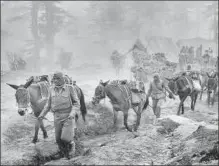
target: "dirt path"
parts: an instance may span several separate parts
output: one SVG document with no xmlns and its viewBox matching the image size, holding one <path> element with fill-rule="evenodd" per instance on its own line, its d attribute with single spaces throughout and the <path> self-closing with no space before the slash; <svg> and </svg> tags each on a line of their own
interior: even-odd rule
<svg viewBox="0 0 219 166">
<path fill-rule="evenodd" d="M 124 130 L 122 113 L 119 113 L 118 122 L 119 131 L 111 134 L 107 133 L 102 135 L 90 137 L 83 140 L 84 146 L 91 149 L 92 153 L 85 157 L 80 159 L 80 163 L 89 164 L 145 164 L 143 165 L 152 164 L 163 164 L 171 158 L 171 154 L 172 152 L 170 147 L 172 146 L 171 140 L 167 135 L 163 135 L 157 132 L 159 126 L 151 125 L 154 117 L 151 107 L 147 107 L 149 108 L 142 114 L 141 123 L 137 136 Z M 34 120 L 30 115 L 26 121 L 24 117 L 19 116 L 16 110 L 16 104 L 14 96 L 14 90 L 5 84 L 7 82 L 16 84 L 23 83 L 22 81 L 35 73 L 26 73 L 25 75 L 21 73 L 13 73 L 3 78 L 1 84 L 1 137 L 1 147 L 3 160 L 6 163 L 11 160 L 11 156 L 14 155 L 13 160 L 20 164 L 24 162 L 24 158 L 28 159 L 29 158 L 27 154 L 34 155 L 37 147 L 30 143 L 33 133 Z M 205 101 L 207 96 L 203 95 L 203 101 L 198 101 L 194 112 L 189 109 L 189 102 L 185 110 L 185 114 L 181 116 L 192 120 L 201 124 L 211 124 L 218 125 L 218 107 L 216 102 L 214 107 L 210 108 L 209 109 Z M 95 87 L 98 83 L 99 80 L 91 75 L 87 76 L 82 73 L 78 77 L 72 78 L 78 81 L 78 85 L 84 90 L 86 101 L 90 101 L 94 92 Z M 173 100 L 167 99 L 167 100 L 161 113 L 161 118 L 170 115 L 176 115 L 177 108 L 180 100 Z M 54 146 L 54 131 L 52 122 L 45 121 L 47 130 L 49 131 L 49 140 L 43 140 L 41 131 L 39 132 L 40 146 L 44 147 L 43 141 L 48 142 L 45 144 L 51 144 L 50 148 Z M 136 115 L 130 110 L 129 121 L 130 123 L 134 121 Z M 98 77 L 108 81 L 109 73 L 99 75 Z M 90 117 L 96 116 L 96 110 L 92 110 L 88 113 Z M 110 108 L 111 106 L 107 98 L 105 105 Z M 105 124 L 101 121 L 102 127 L 103 130 Z M 61 160 L 61 164 L 65 164 L 67 163 Z M 52 152 L 57 149 L 53 147 Z M 112 117 L 108 120 L 112 122 Z M 103 120 L 107 123 L 107 118 Z M 70 72 L 68 73 L 72 74 L 75 72 Z M 90 119 L 90 122 L 95 119 Z M 102 112 L 106 111 L 104 108 Z M 45 150 L 45 148 L 40 150 Z"/>
</svg>

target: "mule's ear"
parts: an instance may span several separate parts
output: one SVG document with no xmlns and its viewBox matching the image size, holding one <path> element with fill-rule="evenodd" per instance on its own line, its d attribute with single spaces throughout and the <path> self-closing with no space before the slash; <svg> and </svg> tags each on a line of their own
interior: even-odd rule
<svg viewBox="0 0 219 166">
<path fill-rule="evenodd" d="M 109 82 L 111 80 L 109 80 L 107 81 L 101 84 L 103 84 L 103 86 L 106 86 Z"/>
<path fill-rule="evenodd" d="M 7 83 L 5 83 L 14 89 L 17 90 L 19 86 Z"/>
<path fill-rule="evenodd" d="M 34 79 L 32 77 L 24 86 L 24 88 L 27 88 L 33 83 Z"/>
<path fill-rule="evenodd" d="M 172 79 L 164 77 L 166 80 L 171 81 Z"/>
<path fill-rule="evenodd" d="M 206 72 L 207 77 L 210 78 L 210 76 L 208 72 Z"/>
<path fill-rule="evenodd" d="M 216 74 L 217 76 L 216 72 L 213 77 L 214 78 L 216 78 Z"/>
</svg>

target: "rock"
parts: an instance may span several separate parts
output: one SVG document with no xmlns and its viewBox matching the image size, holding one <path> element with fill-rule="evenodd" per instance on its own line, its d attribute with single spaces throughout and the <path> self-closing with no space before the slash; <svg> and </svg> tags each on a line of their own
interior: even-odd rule
<svg viewBox="0 0 219 166">
<path fill-rule="evenodd" d="M 165 165 L 185 165 L 189 166 L 193 164 L 192 163 L 190 156 L 186 155 L 181 156 L 177 157 L 176 157 L 164 164 Z"/>
<path fill-rule="evenodd" d="M 58 147 L 56 143 L 52 142 L 38 142 L 36 145 L 36 151 L 38 156 L 44 157 L 48 157 L 53 155 L 57 153 L 58 151 Z"/>
<path fill-rule="evenodd" d="M 174 121 L 176 120 L 173 120 L 167 117 L 167 118 L 158 119 L 158 123 L 156 124 L 163 126 L 159 128 L 158 128 L 157 132 L 160 132 L 161 134 L 168 133 L 168 134 L 174 131 L 180 124 L 177 122 Z"/>
<path fill-rule="evenodd" d="M 208 125 L 202 126 L 204 125 L 199 125 L 196 131 L 194 131 L 191 135 L 186 138 L 186 140 L 193 138 L 195 138 L 199 140 L 208 139 L 213 140 L 211 139 L 217 140 L 218 138 L 218 126 L 214 125 Z"/>
<path fill-rule="evenodd" d="M 80 165 L 79 161 L 82 157 L 80 155 L 79 157 L 75 157 L 69 160 L 63 158 L 58 160 L 54 160 L 46 163 L 43 165 Z"/>
</svg>

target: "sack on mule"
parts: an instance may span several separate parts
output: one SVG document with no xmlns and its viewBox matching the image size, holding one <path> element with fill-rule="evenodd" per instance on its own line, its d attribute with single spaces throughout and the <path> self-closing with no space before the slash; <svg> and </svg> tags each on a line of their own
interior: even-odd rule
<svg viewBox="0 0 219 166">
<path fill-rule="evenodd" d="M 132 104 L 136 104 L 140 103 L 141 99 L 139 95 L 140 94 L 134 93 L 136 92 L 131 92 L 131 102 Z"/>
<path fill-rule="evenodd" d="M 193 80 L 193 85 L 195 90 L 200 91 L 201 91 L 201 86 L 198 80 Z"/>
</svg>

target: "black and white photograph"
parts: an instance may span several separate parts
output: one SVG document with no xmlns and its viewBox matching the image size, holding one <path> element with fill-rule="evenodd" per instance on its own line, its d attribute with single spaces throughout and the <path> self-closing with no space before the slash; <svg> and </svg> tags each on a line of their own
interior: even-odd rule
<svg viewBox="0 0 219 166">
<path fill-rule="evenodd" d="M 32 165 L 36 166 L 47 165 L 152 165 L 218 165 L 219 157 L 218 122 L 218 20 L 218 1 L 115 1 L 1 1 L 1 165 Z"/>
</svg>

